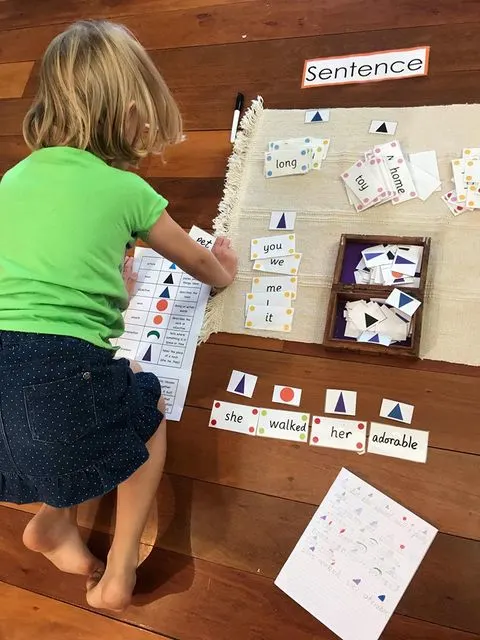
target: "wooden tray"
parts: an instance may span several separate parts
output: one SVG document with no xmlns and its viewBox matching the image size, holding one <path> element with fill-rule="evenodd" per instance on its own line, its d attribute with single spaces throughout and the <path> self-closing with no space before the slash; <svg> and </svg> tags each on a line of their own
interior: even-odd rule
<svg viewBox="0 0 480 640">
<path fill-rule="evenodd" d="M 342 234 L 337 258 L 327 314 L 327 319 L 323 343 L 326 348 L 343 350 L 353 352 L 372 353 L 419 358 L 424 296 L 427 277 L 430 248 L 430 237 L 381 236 L 359 235 Z M 376 298 L 386 299 L 395 287 L 419 299 L 423 303 L 412 317 L 412 334 L 408 341 L 396 343 L 388 347 L 381 345 L 369 343 L 358 343 L 355 339 L 342 337 L 344 304 L 349 301 Z M 417 245 L 424 247 L 418 287 L 411 287 L 356 284 L 353 277 L 353 270 L 361 257 L 360 253 L 364 249 L 378 244 Z"/>
</svg>

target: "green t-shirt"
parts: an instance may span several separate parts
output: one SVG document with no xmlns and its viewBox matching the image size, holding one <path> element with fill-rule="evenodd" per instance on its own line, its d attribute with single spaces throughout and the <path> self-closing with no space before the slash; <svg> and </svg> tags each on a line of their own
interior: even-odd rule
<svg viewBox="0 0 480 640">
<path fill-rule="evenodd" d="M 55 334 L 80 338 L 101 347 L 111 348 L 109 340 L 123 333 L 122 312 L 129 303 L 121 273 L 126 247 L 137 235 L 144 239 L 167 205 L 167 201 L 140 177 L 130 172 L 113 168 L 89 152 L 69 147 L 53 147 L 36 151 L 5 174 L 0 184 L 0 330 Z"/>
</svg>

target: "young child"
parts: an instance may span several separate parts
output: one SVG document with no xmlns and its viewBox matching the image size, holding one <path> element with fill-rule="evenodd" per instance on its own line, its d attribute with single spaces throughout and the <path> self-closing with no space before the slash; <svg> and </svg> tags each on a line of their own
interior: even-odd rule
<svg viewBox="0 0 480 640">
<path fill-rule="evenodd" d="M 166 213 L 167 201 L 127 167 L 181 139 L 181 116 L 165 82 L 138 41 L 124 27 L 103 21 L 79 21 L 53 40 L 43 58 L 38 94 L 24 121 L 24 136 L 33 153 L 5 174 L 0 185 L 0 223 L 2 246 L 0 253 L 0 501 L 44 504 L 23 532 L 25 546 L 44 555 L 62 571 L 87 575 L 87 602 L 94 607 L 122 611 L 130 602 L 136 578 L 140 539 L 162 474 L 166 447 L 165 408 L 158 378 L 123 359 L 116 360 L 109 340 L 123 334 L 122 312 L 129 301 L 122 275 L 125 248 L 138 236 L 154 249 L 200 281 L 218 288 L 227 287 L 235 277 L 238 262 L 227 238 L 218 239 L 211 253 L 193 241 Z M 92 555 L 81 540 L 76 520 L 76 505 L 118 487 L 115 534 L 106 566 Z"/>
</svg>

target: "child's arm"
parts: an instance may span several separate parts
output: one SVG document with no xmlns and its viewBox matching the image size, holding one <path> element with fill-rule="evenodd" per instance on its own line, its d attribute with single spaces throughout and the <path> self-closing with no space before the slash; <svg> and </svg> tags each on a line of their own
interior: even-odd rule
<svg viewBox="0 0 480 640">
<path fill-rule="evenodd" d="M 184 271 L 205 284 L 218 288 L 226 287 L 232 283 L 237 271 L 237 257 L 230 245 L 230 241 L 225 238 L 218 238 L 211 252 L 196 242 L 164 211 L 148 234 L 147 243 L 156 251 L 179 266 Z"/>
</svg>

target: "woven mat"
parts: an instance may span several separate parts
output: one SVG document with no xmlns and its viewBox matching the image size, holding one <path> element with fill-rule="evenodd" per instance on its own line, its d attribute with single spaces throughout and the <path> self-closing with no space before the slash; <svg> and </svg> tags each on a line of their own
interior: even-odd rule
<svg viewBox="0 0 480 640">
<path fill-rule="evenodd" d="M 480 145 L 477 132 L 480 119 L 480 105 L 465 105 L 401 108 L 332 109 L 328 123 L 304 124 L 304 110 L 267 110 L 260 99 L 254 102 L 242 121 L 242 127 L 229 162 L 224 197 L 214 224 L 217 234 L 229 234 L 240 257 L 239 275 L 235 283 L 212 301 L 208 309 L 202 339 L 217 331 L 317 343 L 322 343 L 329 295 L 340 235 L 346 233 L 417 236 L 431 236 L 432 241 L 421 344 L 421 358 L 480 365 L 480 212 L 473 211 L 454 218 L 439 197 L 452 186 L 450 160 L 458 156 L 464 147 Z M 417 199 L 395 206 L 388 204 L 357 214 L 349 204 L 339 174 L 376 143 L 389 141 L 392 137 L 368 134 L 371 119 L 398 122 L 397 135 L 405 153 L 436 149 L 442 181 L 442 190 L 423 202 Z M 295 231 L 297 252 L 303 252 L 293 326 L 291 334 L 248 330 L 244 328 L 245 293 L 250 291 L 253 272 L 249 257 L 250 239 L 271 234 L 268 229 L 271 210 L 292 210 L 297 212 Z M 320 172 L 313 171 L 304 176 L 292 176 L 267 180 L 263 177 L 263 157 L 269 141 L 307 135 L 331 138 L 330 150 Z"/>
</svg>

